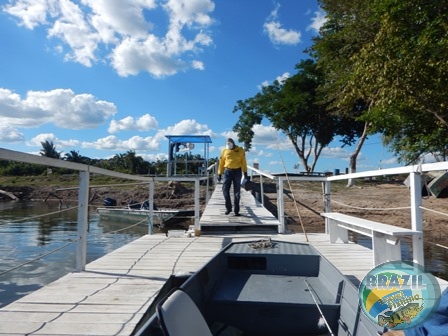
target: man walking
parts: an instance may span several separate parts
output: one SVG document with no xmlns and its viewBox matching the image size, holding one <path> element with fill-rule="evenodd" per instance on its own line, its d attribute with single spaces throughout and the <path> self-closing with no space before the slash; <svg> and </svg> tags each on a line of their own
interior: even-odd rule
<svg viewBox="0 0 448 336">
<path fill-rule="evenodd" d="M 239 216 L 240 206 L 240 198 L 241 182 L 243 174 L 247 180 L 247 166 L 244 148 L 235 145 L 234 139 L 228 138 L 226 142 L 226 147 L 222 150 L 219 163 L 218 172 L 218 181 L 221 181 L 222 176 L 224 173 L 224 180 L 222 189 L 225 200 L 225 205 L 226 209 L 225 214 L 228 215 L 232 210 L 232 203 L 230 195 L 230 188 L 233 183 L 234 199 L 234 212 L 235 216 Z"/>
</svg>

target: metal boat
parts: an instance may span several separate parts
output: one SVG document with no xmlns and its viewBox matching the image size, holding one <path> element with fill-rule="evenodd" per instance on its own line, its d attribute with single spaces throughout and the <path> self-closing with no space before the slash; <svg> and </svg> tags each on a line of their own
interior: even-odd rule
<svg viewBox="0 0 448 336">
<path fill-rule="evenodd" d="M 265 239 L 257 241 L 239 242 L 231 243 L 194 274 L 177 283 L 171 278 L 162 289 L 160 295 L 156 297 L 136 327 L 132 335 L 258 335 L 376 335 L 382 329 L 365 316 L 360 307 L 357 287 L 312 246 L 305 243 L 296 243 Z"/>
<path fill-rule="evenodd" d="M 160 210 L 153 210 L 153 224 L 158 226 L 162 228 L 165 226 L 178 224 L 186 222 L 194 216 L 194 210 L 170 209 L 162 209 Z M 121 208 L 114 208 L 102 207 L 97 209 L 97 211 L 100 215 L 101 218 L 118 220 L 123 221 L 128 221 L 139 220 L 150 217 L 150 210 L 141 209 Z"/>
</svg>

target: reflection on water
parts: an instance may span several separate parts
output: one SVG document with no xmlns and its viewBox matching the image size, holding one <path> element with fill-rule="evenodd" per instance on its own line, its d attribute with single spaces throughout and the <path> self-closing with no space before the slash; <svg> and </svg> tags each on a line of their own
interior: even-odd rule
<svg viewBox="0 0 448 336">
<path fill-rule="evenodd" d="M 0 202 L 0 260 L 0 273 L 10 269 L 60 247 L 77 238 L 77 208 L 49 216 L 34 218 L 30 217 L 58 211 L 59 207 L 59 202 L 28 202 L 24 201 L 16 202 Z M 73 243 L 52 254 L 0 276 L 0 307 L 4 306 L 13 301 L 75 270 L 76 250 L 76 243 Z M 107 233 L 121 229 L 129 224 L 123 223 L 117 224 L 100 222 L 98 214 L 92 212 L 89 216 L 89 228 L 87 244 L 87 263 L 92 261 L 132 241 L 148 232 L 148 227 L 147 223 L 133 227 L 117 233 L 109 234 Z M 31 218 L 24 221 L 13 222 L 19 218 Z"/>
<path fill-rule="evenodd" d="M 448 280 L 448 250 L 440 247 L 429 244 L 424 244 L 424 250 L 425 268 L 430 271 L 434 275 L 443 279 Z M 401 241 L 402 259 L 412 261 L 413 257 L 412 240 L 410 239 L 402 239 Z M 372 248 L 372 242 L 371 238 L 352 232 L 351 233 L 350 240 L 368 248 Z"/>
</svg>

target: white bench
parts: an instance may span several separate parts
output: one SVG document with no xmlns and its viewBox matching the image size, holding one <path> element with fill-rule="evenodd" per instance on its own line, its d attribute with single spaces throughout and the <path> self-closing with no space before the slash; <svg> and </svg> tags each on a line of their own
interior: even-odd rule
<svg viewBox="0 0 448 336">
<path fill-rule="evenodd" d="M 326 224 L 330 238 L 330 243 L 336 243 L 339 238 L 344 243 L 348 243 L 348 230 L 372 237 L 373 259 L 374 266 L 378 265 L 387 261 L 397 260 L 401 260 L 401 255 L 400 238 L 406 236 L 421 235 L 421 232 L 395 226 L 373 221 L 333 212 L 320 214 L 326 219 Z"/>
</svg>

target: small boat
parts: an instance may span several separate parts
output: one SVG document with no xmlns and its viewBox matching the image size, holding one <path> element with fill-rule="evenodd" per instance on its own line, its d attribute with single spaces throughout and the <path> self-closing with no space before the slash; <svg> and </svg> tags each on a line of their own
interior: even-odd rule
<svg viewBox="0 0 448 336">
<path fill-rule="evenodd" d="M 364 315 L 360 306 L 357 287 L 312 246 L 308 244 L 272 240 L 268 238 L 257 241 L 239 242 L 231 243 L 194 274 L 176 281 L 170 278 L 136 326 L 132 336 L 150 335 L 258 335 L 376 335 L 381 333 L 381 328 Z"/>
<path fill-rule="evenodd" d="M 151 212 L 149 209 L 142 208 L 138 209 L 127 207 L 121 208 L 105 207 L 96 208 L 101 218 L 119 221 L 136 221 L 151 217 L 150 216 Z M 160 209 L 152 211 L 153 217 L 153 224 L 161 227 L 179 224 L 186 222 L 194 216 L 194 210 L 174 209 Z"/>
</svg>

